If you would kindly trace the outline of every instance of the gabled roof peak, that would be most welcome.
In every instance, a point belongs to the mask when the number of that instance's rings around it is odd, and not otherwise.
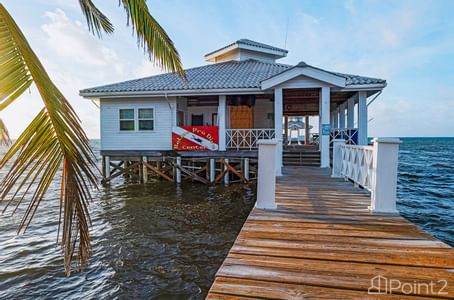
[[[309,67],[309,65],[303,61],[299,62],[296,66],[297,67]]]

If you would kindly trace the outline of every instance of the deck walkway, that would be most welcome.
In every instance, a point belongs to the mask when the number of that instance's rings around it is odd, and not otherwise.
[[[369,196],[351,184],[340,179],[333,179],[323,170],[315,167],[285,167],[284,176],[277,181],[276,196],[278,207],[277,211],[265,211],[254,208],[250,214],[227,257],[218,272],[207,299],[247,299],[251,298],[274,299],[352,299],[416,299],[409,292],[420,295],[417,299],[432,298],[454,298],[454,249],[433,238],[402,217],[372,215],[367,208],[370,202]],[[399,283],[403,286],[391,295],[368,295],[371,279],[378,275],[385,276],[395,288]],[[434,294],[426,286],[432,281]]]

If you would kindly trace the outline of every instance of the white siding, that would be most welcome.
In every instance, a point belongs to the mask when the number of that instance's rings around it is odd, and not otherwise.
[[[326,86],[330,86],[330,85],[324,82],[305,76],[298,76],[294,78],[293,78],[282,83],[276,86],[276,87],[287,88],[318,88]]]
[[[215,56],[214,62],[216,63],[220,63],[235,60],[240,61],[244,61],[250,59],[254,59],[260,61],[271,63],[275,62],[276,58],[275,56],[270,54],[261,52],[253,51],[245,49],[236,49],[229,52],[220,55],[216,57]]]
[[[275,61],[275,56],[270,54],[253,51],[248,50],[244,49],[241,49],[240,52],[239,58],[240,61],[244,61],[249,59],[253,59],[264,62],[270,63],[274,63]]]
[[[216,57],[215,58],[214,62],[216,63],[220,63],[233,60],[239,60],[240,58],[240,51],[237,49],[234,50],[218,56]]]
[[[101,99],[100,120],[101,118],[101,150],[172,150],[171,136],[172,127],[175,123],[176,117],[176,101],[173,97],[168,100],[161,98],[135,98],[127,98]],[[136,114],[138,108],[154,108],[154,131],[137,131],[137,126],[135,131],[120,131],[119,126],[119,110],[125,108],[132,108],[136,109]]]
[[[254,108],[254,128],[274,128],[274,118],[268,119],[268,114],[273,113],[274,109],[274,106],[272,101],[265,99],[258,99],[260,100],[256,100]]]

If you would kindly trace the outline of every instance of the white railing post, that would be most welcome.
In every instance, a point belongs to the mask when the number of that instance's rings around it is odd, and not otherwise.
[[[398,165],[398,151],[401,141],[396,138],[375,138],[373,141],[373,166],[374,174],[372,179],[371,204],[370,208],[373,212],[386,213],[397,213],[396,206],[397,169]]]
[[[342,167],[342,145],[346,143],[344,139],[335,139],[331,142],[333,142],[333,162],[332,173],[331,177],[337,178],[342,177],[341,173]]]
[[[258,168],[257,191],[257,200],[255,206],[261,209],[276,209],[275,196],[276,172],[276,156],[278,141],[274,140],[260,140],[257,142],[258,148]]]

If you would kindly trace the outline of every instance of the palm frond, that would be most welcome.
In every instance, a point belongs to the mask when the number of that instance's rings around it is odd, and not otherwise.
[[[112,24],[108,18],[97,8],[91,0],[79,0],[80,5],[83,13],[85,15],[89,30],[93,33],[97,34],[98,38],[102,35],[102,31],[109,34],[113,32],[114,28]]]
[[[6,127],[6,126],[2,120],[1,118],[0,120],[0,146],[8,146],[12,143],[11,142],[8,131]]]
[[[143,47],[150,57],[154,59],[158,66],[168,71],[177,72],[182,78],[186,78],[179,55],[172,41],[165,31],[150,13],[145,0],[119,0],[123,6],[127,14],[128,21],[128,25],[132,25],[134,31],[137,37],[138,46]]]
[[[20,96],[30,85],[34,82],[45,106],[10,148],[0,161],[0,169],[11,161],[11,167],[0,184],[0,200],[4,200],[10,195],[5,210],[12,204],[16,205],[14,212],[19,205],[28,205],[18,229],[19,233],[25,231],[30,223],[43,197],[61,168],[60,220],[62,224],[61,245],[64,252],[65,272],[69,274],[75,261],[82,267],[86,265],[91,252],[90,246],[88,205],[91,198],[90,187],[97,185],[97,179],[94,172],[96,168],[93,154],[79,120],[74,110],[52,81],[20,30],[5,8],[0,3],[0,111]]]

